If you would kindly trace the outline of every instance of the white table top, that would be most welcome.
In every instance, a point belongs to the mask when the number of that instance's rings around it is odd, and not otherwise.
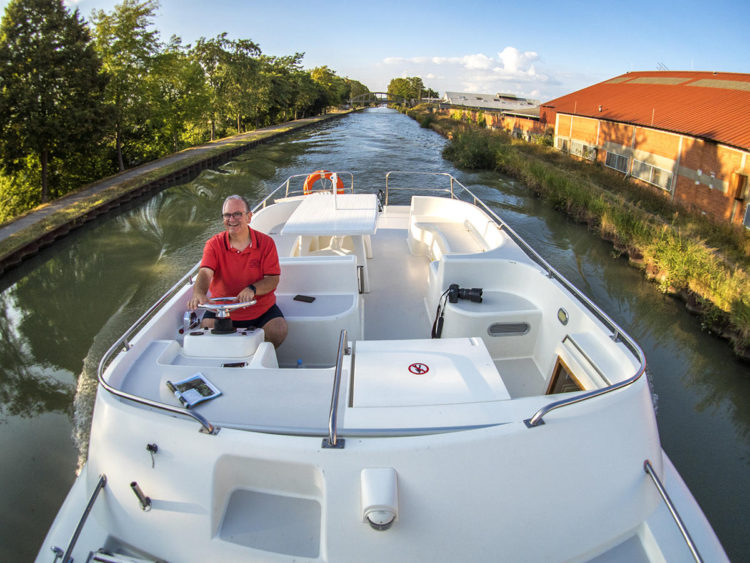
[[[282,235],[290,234],[297,235],[359,235],[374,234],[376,230],[377,208],[376,194],[348,194],[314,193],[305,197],[289,218],[281,231]]]

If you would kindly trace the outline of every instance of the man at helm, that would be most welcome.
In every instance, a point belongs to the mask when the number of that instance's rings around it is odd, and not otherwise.
[[[265,339],[277,347],[285,340],[288,328],[282,313],[276,304],[275,290],[279,283],[280,269],[277,251],[273,240],[268,236],[250,228],[251,213],[249,204],[243,196],[232,195],[225,200],[222,210],[223,223],[227,229],[206,241],[200,267],[188,306],[191,311],[209,301],[208,292],[214,297],[237,297],[239,302],[257,301],[254,305],[232,311],[230,315],[235,328],[262,328],[265,333]],[[213,328],[215,314],[208,310],[204,317],[203,326]]]

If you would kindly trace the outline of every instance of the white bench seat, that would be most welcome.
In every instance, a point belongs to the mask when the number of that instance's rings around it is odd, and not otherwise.
[[[426,255],[432,260],[440,260],[445,254],[476,254],[489,251],[501,245],[505,238],[500,229],[486,214],[465,202],[425,196],[413,196],[410,207],[408,241],[411,252],[416,255]]]
[[[424,220],[418,217],[412,228],[415,231],[421,231],[420,235],[415,235],[415,239],[419,240],[425,244],[432,259],[438,259],[443,255],[453,253],[474,253],[486,251],[486,244],[476,235],[476,231],[468,228],[465,224],[451,221],[429,219],[433,220]]]
[[[349,313],[352,309],[357,307],[358,294],[304,294],[316,298],[312,303],[294,300],[295,294],[277,294],[277,304],[284,314],[287,319],[302,320],[312,320],[319,318],[340,317]]]

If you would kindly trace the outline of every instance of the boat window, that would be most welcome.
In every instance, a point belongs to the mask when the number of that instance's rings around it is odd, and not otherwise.
[[[576,377],[560,357],[558,357],[553,372],[546,394],[552,394],[582,391],[583,387]]]

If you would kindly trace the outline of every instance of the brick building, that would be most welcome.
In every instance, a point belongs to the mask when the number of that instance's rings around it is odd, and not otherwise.
[[[655,71],[628,73],[541,104],[540,122],[554,126],[555,147],[578,157],[594,160],[663,191],[677,203],[698,209],[717,218],[750,227],[748,176],[750,172],[750,74],[699,72]]]
[[[540,104],[538,100],[529,99],[506,93],[489,94],[446,92],[441,102],[442,112],[456,119],[464,118],[476,122],[483,120],[488,128],[504,130],[517,137],[523,137],[529,139],[533,135],[544,135],[546,126],[540,122],[539,113]]]

